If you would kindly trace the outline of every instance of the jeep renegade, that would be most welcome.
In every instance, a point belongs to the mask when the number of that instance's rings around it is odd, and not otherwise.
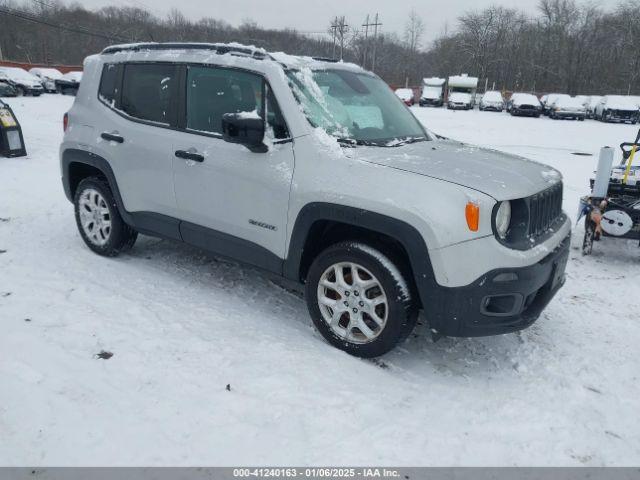
[[[114,256],[132,247],[138,233],[181,241],[277,274],[304,286],[307,304],[315,326],[331,344],[356,356],[373,357],[386,353],[410,334],[422,309],[435,336],[479,336],[501,334],[523,329],[534,322],[564,282],[571,224],[562,210],[563,183],[557,170],[521,158],[444,139],[427,131],[381,79],[355,65],[327,60],[292,56],[234,44],[148,44],[116,45],[85,59],[83,80],[73,106],[64,118],[65,134],[60,150],[62,180],[67,197],[73,202],[78,230],[89,248],[100,255]]]

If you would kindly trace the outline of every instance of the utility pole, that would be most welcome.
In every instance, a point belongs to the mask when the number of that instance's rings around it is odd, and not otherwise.
[[[345,23],[345,17],[344,16],[340,17],[339,22],[337,26],[338,32],[340,36],[340,61],[344,60],[343,59],[344,49],[344,37],[347,30],[348,26],[350,26]]]
[[[378,26],[382,26],[382,23],[379,23],[379,17],[378,13],[376,13],[375,18],[373,25],[374,29],[373,40],[372,64],[371,72],[375,72],[376,56],[377,38],[378,30]]]
[[[365,22],[366,23],[361,26],[365,27],[365,32],[363,58],[363,68],[365,68],[366,70],[367,56],[368,39],[369,19],[369,14],[367,14]]]
[[[338,23],[338,17],[336,16],[331,24],[330,29],[332,33],[333,50],[332,51],[332,59],[336,60],[335,59],[336,51],[336,42]]]

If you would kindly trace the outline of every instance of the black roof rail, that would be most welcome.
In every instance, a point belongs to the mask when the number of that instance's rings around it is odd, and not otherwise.
[[[111,46],[104,49],[101,54],[113,54],[118,52],[127,51],[162,50],[173,50],[177,49],[188,50],[208,50],[213,51],[219,54],[227,54],[245,56],[257,59],[263,59],[268,57],[264,51],[246,47],[227,44],[203,43],[190,43],[168,42],[162,43],[143,43],[119,45]]]

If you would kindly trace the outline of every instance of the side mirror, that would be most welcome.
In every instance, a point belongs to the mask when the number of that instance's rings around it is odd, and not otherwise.
[[[239,113],[227,113],[222,116],[222,125],[223,139],[230,143],[235,143],[244,145],[252,151],[257,152],[264,152],[268,150],[264,142],[265,129],[264,120],[254,112],[241,112]]]

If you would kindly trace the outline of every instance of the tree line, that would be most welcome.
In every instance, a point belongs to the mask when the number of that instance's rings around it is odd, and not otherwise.
[[[519,9],[496,6],[467,12],[460,16],[455,29],[441,34],[428,45],[424,45],[425,26],[416,11],[408,12],[405,30],[399,33],[382,32],[374,38],[358,29],[352,29],[345,33],[343,55],[345,60],[371,68],[375,51],[375,72],[392,85],[419,85],[421,78],[466,73],[480,78],[480,86],[510,91],[563,92],[576,94],[621,93],[640,94],[640,0],[622,0],[614,9],[604,10],[591,3],[579,3],[574,0],[540,0],[536,15],[528,15]],[[177,8],[162,18],[139,6],[108,6],[92,12],[77,4],[64,4],[54,0],[6,0],[0,4],[0,55],[6,59],[34,63],[80,64],[85,57],[115,43],[152,41],[237,42],[255,45],[273,51],[330,58],[336,55],[335,36],[331,38],[331,28],[327,28],[327,35],[314,36],[291,29],[266,29],[249,20],[236,27],[220,19],[206,17],[196,21],[187,19]]]

